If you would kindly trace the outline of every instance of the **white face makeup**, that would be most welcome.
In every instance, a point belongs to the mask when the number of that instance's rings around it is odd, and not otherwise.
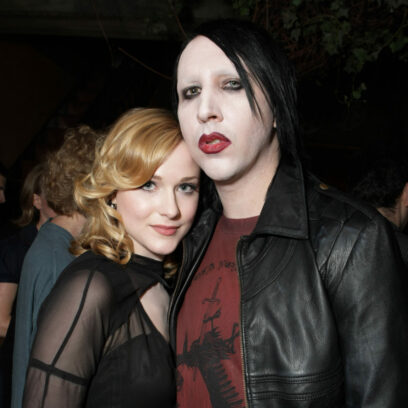
[[[189,43],[182,53],[179,61],[177,91],[179,99],[178,114],[183,136],[194,159],[210,178],[217,184],[229,184],[248,176],[252,177],[269,172],[271,165],[271,158],[276,156],[276,149],[272,145],[272,137],[273,119],[272,112],[259,86],[252,84],[261,115],[256,114],[252,111],[244,89],[235,67],[220,48],[205,36],[198,36]]]
[[[157,170],[151,180],[141,187],[136,189],[118,191],[113,202],[117,204],[117,210],[121,216],[126,230],[134,243],[134,253],[147,257],[160,260],[175,250],[178,244],[188,231],[192,224],[198,204],[199,172],[199,167],[193,160],[187,148],[185,142],[181,142]]]

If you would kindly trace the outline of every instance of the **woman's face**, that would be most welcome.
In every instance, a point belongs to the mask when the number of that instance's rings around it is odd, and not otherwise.
[[[273,114],[259,85],[252,83],[254,94],[260,110],[260,114],[256,114],[252,111],[246,94],[235,66],[218,46],[206,37],[198,36],[189,43],[181,54],[177,70],[178,116],[184,138],[194,159],[206,173],[216,183],[230,184],[238,180],[252,179],[260,174],[268,173],[272,163],[276,158],[276,147],[272,145]]]
[[[155,259],[162,260],[164,256],[174,251],[180,241],[191,227],[198,204],[199,174],[199,167],[193,160],[184,141],[180,143],[157,170],[150,181],[140,188],[118,191],[113,202],[117,204],[117,210],[121,216],[126,230],[133,242],[135,254]]]

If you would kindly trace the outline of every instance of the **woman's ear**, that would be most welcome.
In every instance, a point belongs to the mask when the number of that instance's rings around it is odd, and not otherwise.
[[[109,199],[107,203],[109,206],[115,209],[117,209],[117,202],[116,197],[116,193],[115,191]]]

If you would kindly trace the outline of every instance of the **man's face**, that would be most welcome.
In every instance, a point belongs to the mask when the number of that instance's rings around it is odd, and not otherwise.
[[[184,50],[179,60],[177,90],[179,99],[178,114],[183,136],[194,159],[210,178],[218,184],[228,184],[245,179],[250,180],[269,171],[272,165],[271,161],[277,160],[276,146],[272,148],[272,137],[273,119],[272,112],[261,90],[256,84],[252,84],[261,115],[253,113],[235,66],[218,46],[206,37],[198,36],[190,42]]]
[[[5,191],[6,183],[6,179],[4,176],[0,174],[0,203],[4,203],[6,202]]]

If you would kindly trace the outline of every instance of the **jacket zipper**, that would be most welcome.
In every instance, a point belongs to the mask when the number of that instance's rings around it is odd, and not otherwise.
[[[245,403],[245,407],[249,408],[246,383],[245,376],[244,351],[244,347],[243,340],[244,337],[242,321],[242,281],[240,273],[239,256],[239,251],[242,241],[247,237],[241,237],[237,243],[236,252],[236,261],[238,276],[240,291],[240,295],[239,297],[240,301],[239,305],[240,305],[239,315],[240,335],[240,347],[241,361],[242,369],[243,383]]]

